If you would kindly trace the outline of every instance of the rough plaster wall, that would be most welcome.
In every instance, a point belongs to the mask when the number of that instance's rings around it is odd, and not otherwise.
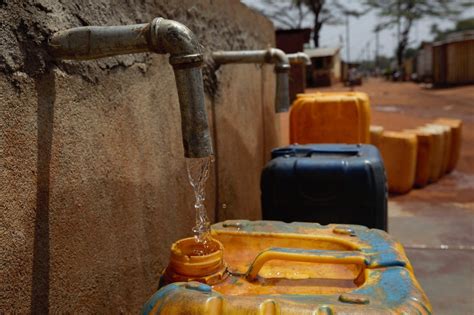
[[[273,28],[267,20],[253,13],[237,1],[142,1],[106,1],[0,0],[0,244],[0,312],[77,312],[101,313],[136,312],[156,288],[159,273],[166,264],[170,242],[189,234],[194,220],[191,191],[187,182],[181,141],[180,120],[174,78],[166,57],[147,54],[123,56],[88,62],[54,62],[46,52],[46,41],[52,32],[70,27],[84,25],[114,25],[147,22],[160,15],[183,22],[195,32],[206,49],[258,49],[273,44]],[[253,84],[261,78],[259,73],[239,71],[233,76],[220,79],[219,91],[225,96],[241,84]],[[208,108],[228,105],[211,101],[218,85],[209,61],[205,71]],[[212,218],[215,202],[215,172],[208,183],[208,208]],[[248,99],[260,114],[262,104],[260,99]],[[238,99],[228,99],[230,108]],[[240,154],[232,147],[232,154]]]
[[[276,85],[275,76],[272,68],[268,67],[262,68],[262,100],[264,124],[264,139],[263,166],[271,159],[271,150],[281,145],[281,133],[280,116],[285,115],[289,113],[275,113],[275,101]]]
[[[224,82],[228,82],[227,93],[219,93],[214,102],[214,111],[217,133],[215,140],[218,159],[217,168],[218,181],[217,194],[217,217],[219,221],[230,219],[242,219],[257,220],[261,219],[260,182],[260,174],[262,169],[271,158],[271,150],[281,144],[280,119],[281,113],[275,113],[275,90],[276,84],[273,65],[226,65],[221,67],[217,73],[219,78]],[[229,90],[230,84],[234,84],[233,78],[243,78],[243,82]],[[247,80],[251,77],[256,80]],[[255,101],[260,99],[260,103]]]
[[[217,168],[219,186],[217,212],[219,221],[229,219],[261,219],[259,176],[262,166],[262,152],[264,144],[264,131],[261,98],[262,89],[260,65],[224,65],[218,73],[223,82],[229,82],[227,87],[221,85],[221,89],[227,89],[228,93],[219,93],[219,97],[215,101],[214,113],[216,118],[216,145],[218,161]],[[242,83],[237,85],[234,89],[229,89],[235,78],[245,78],[254,77],[251,83],[244,79]]]

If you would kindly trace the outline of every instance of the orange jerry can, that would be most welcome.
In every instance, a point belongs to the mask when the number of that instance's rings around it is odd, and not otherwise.
[[[451,149],[451,130],[448,126],[435,124],[427,124],[428,127],[437,128],[441,130],[442,130],[443,134],[444,141],[443,142],[442,165],[441,170],[439,177],[441,177],[447,172],[450,155]]]
[[[352,96],[356,97],[359,103],[359,111],[360,127],[361,143],[370,144],[370,126],[371,118],[370,99],[367,93],[362,92],[350,91],[343,91],[341,92],[317,92],[321,95],[333,95]]]
[[[370,144],[374,145],[374,146],[378,147],[382,138],[383,133],[384,129],[382,126],[375,125],[371,125],[370,128]]]
[[[381,153],[384,163],[385,168],[387,173],[387,177],[389,192],[396,193],[405,193],[411,190],[415,182],[417,153],[417,139],[416,135],[402,132],[384,131],[381,141],[378,147]]]
[[[444,125],[450,127],[451,131],[451,147],[448,165],[447,166],[447,172],[451,172],[456,166],[460,156],[461,147],[462,139],[462,121],[457,119],[439,118],[434,121],[434,124],[440,125]]]
[[[445,143],[445,136],[443,130],[439,128],[431,126],[425,126],[417,129],[429,133],[433,136],[433,147],[432,156],[430,159],[430,168],[429,183],[436,182],[441,176],[443,172],[442,169],[443,163],[443,159]]]
[[[417,136],[417,155],[416,164],[415,187],[422,187],[426,186],[429,182],[430,174],[430,168],[432,164],[431,158],[432,160],[434,156],[434,137],[432,133],[425,131],[414,129],[408,129],[403,131]]]
[[[142,310],[143,314],[325,314],[431,314],[432,309],[429,301],[416,279],[411,265],[407,258],[402,246],[383,231],[355,225],[330,225],[324,226],[314,223],[286,223],[275,221],[258,221],[234,220],[214,224],[211,231],[212,239],[205,255],[196,256],[196,243],[193,238],[178,241],[172,246],[170,262],[160,280],[159,290],[147,301]]]
[[[358,95],[346,95],[342,93],[316,93],[312,94],[300,94],[291,107],[290,116],[290,143],[306,144],[311,143],[369,143],[369,130],[370,112],[367,98],[365,102],[363,97]]]

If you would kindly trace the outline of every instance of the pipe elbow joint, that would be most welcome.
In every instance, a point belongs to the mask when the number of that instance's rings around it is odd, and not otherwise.
[[[304,64],[307,66],[313,65],[312,64],[310,57],[305,53],[301,52],[297,52],[297,53],[286,54],[289,59],[290,63]]]
[[[280,72],[289,72],[290,68],[290,64],[289,59],[285,53],[281,50],[276,48],[269,48],[267,51],[267,61],[270,63],[274,63],[275,65],[275,72],[279,73]]]
[[[196,37],[191,30],[181,23],[175,21],[162,18],[155,18],[149,25],[150,29],[148,37],[149,49],[155,52],[170,55],[169,62],[172,66],[174,70],[180,104],[183,142],[185,156],[189,158],[198,158],[212,155],[213,151],[209,128],[207,115],[204,98],[204,92],[202,74],[200,67],[203,65],[203,58],[202,49]]]
[[[83,60],[100,58],[124,54],[144,52],[150,51],[161,54],[170,54],[169,63],[173,66],[180,107],[183,144],[186,158],[205,157],[213,154],[205,104],[202,73],[200,68],[203,62],[202,49],[194,34],[185,26],[178,22],[162,18],[155,18],[152,23],[120,26],[92,26],[75,28],[53,34],[49,44],[51,52],[55,57],[65,59],[79,59]]]
[[[170,55],[169,61],[173,68],[179,68],[198,67],[202,65],[203,59],[202,48],[193,32],[184,25],[176,21],[157,17],[150,23],[149,42],[150,50],[163,54],[169,53]]]
[[[303,59],[304,59],[306,67],[307,66],[311,66],[312,64],[312,62],[309,56],[305,53],[299,53],[301,54]]]

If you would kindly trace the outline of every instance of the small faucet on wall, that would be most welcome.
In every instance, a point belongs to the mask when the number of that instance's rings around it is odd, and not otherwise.
[[[160,54],[170,53],[169,63],[173,66],[180,105],[182,134],[185,156],[191,158],[205,157],[213,154],[212,144],[209,131],[207,113],[205,108],[203,82],[201,68],[203,61],[203,57],[200,46],[194,34],[185,26],[175,21],[162,18],[156,18],[150,23],[121,26],[90,26],[73,28],[55,33],[50,40],[50,49],[53,56],[63,59],[88,60],[117,55],[144,52],[154,52]]]
[[[266,50],[232,51],[218,51],[212,53],[212,58],[217,65],[232,63],[261,63],[259,64],[268,63],[275,64],[275,72],[277,76],[276,83],[276,89],[275,112],[286,112],[289,108],[289,80],[288,75],[290,67],[288,58],[282,50],[274,48],[270,48]]]
[[[288,60],[289,58],[290,63],[297,63],[301,64],[303,63],[307,66],[311,66],[312,64],[310,57],[305,53],[301,52],[296,52],[298,53],[293,53],[287,54]]]

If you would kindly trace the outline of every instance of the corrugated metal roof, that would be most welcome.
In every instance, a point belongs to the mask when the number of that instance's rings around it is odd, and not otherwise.
[[[448,34],[445,40],[440,41],[436,42],[433,43],[433,46],[437,46],[445,44],[449,44],[449,43],[466,41],[470,40],[474,40],[474,31],[472,30],[469,30],[465,31]]]
[[[311,58],[324,57],[333,56],[337,54],[340,50],[340,47],[322,47],[324,48],[305,49],[304,52]]]

